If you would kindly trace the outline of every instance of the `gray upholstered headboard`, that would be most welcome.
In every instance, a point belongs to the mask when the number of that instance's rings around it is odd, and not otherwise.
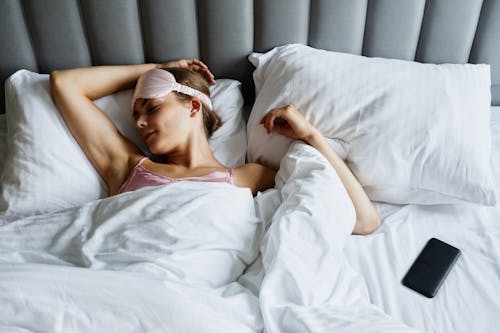
[[[0,0],[0,76],[1,82],[18,69],[24,68],[42,73],[48,73],[52,70],[79,66],[157,62],[186,57],[198,57],[208,64],[217,78],[232,78],[242,81],[246,103],[251,104],[253,99],[252,68],[246,57],[253,51],[265,52],[275,46],[293,42],[307,44],[318,48],[364,55],[406,59],[434,63],[489,63],[492,67],[493,104],[500,105],[500,0],[495,0]],[[1,113],[4,113],[4,96],[0,93],[1,99]]]

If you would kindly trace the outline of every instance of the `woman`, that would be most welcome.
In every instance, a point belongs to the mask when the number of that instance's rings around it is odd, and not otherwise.
[[[151,64],[116,66],[99,66],[73,69],[51,72],[50,79],[53,99],[73,135],[108,186],[110,196],[142,187],[169,183],[179,179],[197,181],[225,181],[238,186],[250,188],[253,194],[271,188],[274,184],[275,171],[257,163],[245,164],[233,170],[227,168],[216,160],[208,143],[208,138],[221,122],[211,108],[208,85],[215,83],[214,77],[205,64],[196,59],[171,61],[163,64]],[[357,218],[353,234],[369,234],[378,227],[380,222],[375,210],[358,181],[318,131],[292,106],[288,105],[271,111],[260,121],[269,133],[273,131],[306,142],[314,147],[326,157],[338,173],[354,205]],[[135,124],[151,153],[163,157],[162,163],[157,163],[146,158],[139,148],[120,133],[111,121],[92,101],[124,89],[132,88],[137,83],[131,107]]]

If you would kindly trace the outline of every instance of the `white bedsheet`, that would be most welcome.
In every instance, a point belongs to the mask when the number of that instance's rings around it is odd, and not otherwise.
[[[348,202],[336,176],[324,168],[325,161],[306,146],[296,145],[278,174],[277,188],[256,197],[256,213],[249,192],[223,184],[180,183],[156,189],[150,188],[91,203],[81,207],[18,221],[0,226],[0,332],[147,332],[151,331],[204,332],[294,332],[413,332],[412,326],[423,332],[493,332],[499,327],[500,300],[497,296],[500,286],[500,206],[450,205],[426,207],[375,204],[383,219],[383,226],[373,234],[366,236],[348,236],[352,224]],[[437,237],[462,249],[462,256],[435,298],[428,299],[402,286],[400,281],[424,244],[430,237]],[[191,221],[189,227],[172,229],[193,256],[181,258],[168,257],[180,243],[171,238],[164,244],[165,229],[155,220],[164,221]],[[496,188],[500,189],[500,112],[496,112],[492,121],[494,142],[493,164]],[[254,260],[262,239],[261,254],[237,281],[233,282],[244,266]],[[213,210],[222,201],[227,210]],[[155,228],[143,229],[145,219]],[[166,201],[173,209],[161,210]],[[208,225],[201,223],[209,217]]]
[[[407,324],[429,333],[442,333],[499,332],[500,324],[500,204],[490,207],[464,204],[460,205],[422,206],[411,205],[399,206],[376,204],[384,223],[374,234],[365,236],[351,236],[345,248],[347,258],[354,268],[362,274],[367,285],[371,302],[381,307],[384,311]],[[433,237],[438,238],[455,246],[461,250],[462,255],[435,297],[431,299],[425,297],[403,286],[401,281],[412,263],[428,240]],[[500,199],[500,107],[495,107],[492,114],[493,148],[492,164],[495,180],[496,195]]]

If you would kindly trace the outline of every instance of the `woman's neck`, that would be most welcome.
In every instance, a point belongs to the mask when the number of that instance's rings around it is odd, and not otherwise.
[[[193,169],[201,167],[211,167],[215,166],[218,167],[223,166],[215,158],[206,138],[207,137],[191,137],[185,145],[167,154],[164,158],[165,163],[182,166],[188,169]]]

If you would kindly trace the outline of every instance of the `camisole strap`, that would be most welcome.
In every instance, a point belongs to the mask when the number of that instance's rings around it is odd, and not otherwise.
[[[236,180],[233,172],[234,169],[233,168],[229,168],[229,178],[232,184],[237,186]]]
[[[134,167],[129,174],[127,178],[124,183],[120,186],[119,191],[119,193],[122,193],[123,191],[129,184],[137,171],[138,167],[149,157],[145,156],[144,157],[139,160],[139,161]]]
[[[137,166],[141,165],[143,162],[144,161],[149,158],[146,156],[144,156],[144,157],[140,159],[138,163],[135,165]]]

